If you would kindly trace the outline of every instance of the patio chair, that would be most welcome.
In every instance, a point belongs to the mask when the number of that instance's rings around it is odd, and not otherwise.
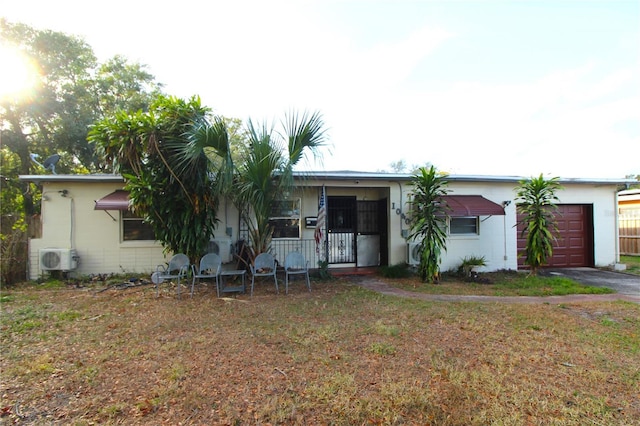
[[[156,297],[159,297],[159,285],[166,280],[172,281],[172,280],[177,279],[177,294],[180,298],[180,283],[181,279],[186,279],[188,276],[189,268],[190,264],[189,259],[185,254],[175,254],[169,261],[168,265],[158,265],[155,272],[152,275],[152,282],[155,283],[156,291]],[[191,291],[193,292],[193,282]]]
[[[289,278],[290,275],[304,275],[309,292],[311,291],[309,275],[308,262],[303,255],[299,252],[289,252],[286,256],[284,261],[285,277],[285,293],[288,294],[288,290]]]
[[[192,297],[196,280],[206,279],[211,280],[215,280],[217,295],[220,298],[220,286],[219,279],[222,261],[220,256],[214,253],[208,253],[201,258],[197,269],[196,271],[196,265],[192,265],[192,280],[191,295]]]
[[[273,255],[269,253],[261,253],[255,258],[254,262],[250,266],[251,271],[252,275],[251,288],[251,298],[253,294],[254,285],[256,277],[273,277],[275,284],[276,292],[279,292],[277,279],[276,272],[276,263],[275,259]]]

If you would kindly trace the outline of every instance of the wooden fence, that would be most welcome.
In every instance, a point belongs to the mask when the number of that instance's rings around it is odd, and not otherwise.
[[[619,215],[619,229],[620,253],[624,255],[640,255],[640,209],[630,209],[628,210],[622,210]]]

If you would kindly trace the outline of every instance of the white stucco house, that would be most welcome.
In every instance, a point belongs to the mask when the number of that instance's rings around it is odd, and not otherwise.
[[[326,234],[328,238],[328,262],[330,268],[388,265],[418,261],[412,254],[413,243],[407,240],[408,228],[406,217],[411,190],[411,174],[400,174],[339,171],[333,172],[299,172],[297,190],[278,206],[274,206],[272,222],[276,229],[273,240],[273,252],[281,264],[287,251],[301,251],[314,267],[318,260],[314,235],[320,194],[323,187],[326,194]],[[28,278],[34,279],[53,270],[64,270],[80,275],[112,273],[151,273],[158,265],[166,262],[170,254],[165,254],[141,220],[128,212],[128,194],[122,190],[125,182],[120,175],[24,175],[20,179],[41,185],[43,195],[41,209],[41,236],[29,240]],[[518,254],[525,245],[516,224],[515,188],[524,177],[448,175],[448,202],[450,206],[447,249],[443,256],[441,270],[456,269],[465,256],[484,256],[487,263],[485,270],[518,269],[524,264]],[[560,234],[550,266],[559,267],[591,266],[600,267],[613,266],[619,262],[617,210],[617,186],[630,183],[625,180],[595,179],[561,179],[559,227]],[[233,205],[222,202],[219,215],[220,223],[211,239],[210,250],[218,252],[226,262],[233,263],[236,243],[244,238],[246,232]]]

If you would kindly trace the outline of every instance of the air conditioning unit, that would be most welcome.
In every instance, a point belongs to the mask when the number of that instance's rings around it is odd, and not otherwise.
[[[68,271],[76,269],[78,257],[75,249],[51,248],[39,249],[39,261],[41,270],[48,271]]]
[[[407,262],[409,265],[416,266],[420,264],[420,259],[421,255],[420,250],[420,242],[409,242],[407,246]]]
[[[230,240],[212,239],[214,240],[210,240],[208,247],[208,253],[214,253],[219,255],[223,263],[231,262],[233,260],[232,255],[232,245]]]

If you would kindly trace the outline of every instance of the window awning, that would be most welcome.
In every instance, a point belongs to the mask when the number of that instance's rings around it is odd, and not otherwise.
[[[128,210],[129,206],[129,192],[124,190],[117,190],[109,194],[96,201],[94,208],[96,210]]]
[[[489,200],[479,195],[447,195],[442,197],[442,201],[447,205],[446,212],[450,217],[481,216],[505,215],[504,208],[500,205]]]

